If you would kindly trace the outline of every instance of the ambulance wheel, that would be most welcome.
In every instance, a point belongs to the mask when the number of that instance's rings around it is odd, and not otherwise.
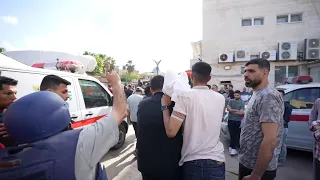
[[[124,125],[122,124],[121,124],[117,127],[119,127],[119,139],[118,143],[111,149],[119,149],[124,145],[127,131]]]

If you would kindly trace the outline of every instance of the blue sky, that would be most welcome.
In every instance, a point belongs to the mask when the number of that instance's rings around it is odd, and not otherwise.
[[[95,0],[57,0],[53,1],[45,0],[41,1],[37,0],[11,0],[1,2],[0,11],[0,47],[4,47],[8,50],[33,49],[65,51],[72,53],[81,53],[86,50],[98,53],[103,53],[107,55],[112,56],[117,60],[117,64],[121,65],[131,58],[136,65],[137,69],[142,72],[151,71],[154,66],[152,59],[162,59],[163,61],[160,65],[160,69],[164,71],[170,69],[177,72],[185,70],[189,68],[189,59],[192,58],[192,50],[190,42],[200,40],[202,35],[202,2],[198,0]]]

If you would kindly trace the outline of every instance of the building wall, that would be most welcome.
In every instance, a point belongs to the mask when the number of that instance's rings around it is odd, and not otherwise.
[[[202,59],[212,65],[213,71],[212,70],[213,79],[209,84],[219,84],[220,81],[231,81],[235,88],[242,88],[244,85],[243,77],[241,74],[241,67],[245,64],[237,62],[226,64],[218,64],[218,57],[220,53],[232,52],[238,47],[249,48],[252,55],[259,55],[259,52],[269,50],[277,50],[278,43],[284,41],[298,41],[298,52],[303,52],[303,40],[306,38],[320,38],[320,18],[317,12],[320,13],[320,0],[313,0],[314,4],[309,0],[245,0],[203,0],[203,29],[202,52]],[[303,21],[298,23],[277,24],[277,15],[290,13],[303,13]],[[264,17],[264,26],[259,26],[241,27],[241,19],[254,17]],[[270,82],[273,86],[275,84],[274,79],[275,74],[274,72],[275,66],[284,65],[284,66],[299,65],[299,62],[290,61],[288,62],[271,62]],[[299,73],[305,73],[304,69],[299,67]],[[230,70],[223,69],[227,65],[231,66]]]

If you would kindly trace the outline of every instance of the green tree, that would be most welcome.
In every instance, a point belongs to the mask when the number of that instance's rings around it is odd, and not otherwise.
[[[128,60],[128,61],[124,67],[123,65],[123,69],[128,71],[129,74],[133,72],[134,72],[135,68],[135,65],[134,65],[132,60]]]
[[[116,62],[113,58],[114,57],[107,56],[103,54],[97,54],[86,51],[85,50],[84,55],[90,55],[95,57],[97,62],[97,66],[94,71],[93,73],[96,75],[99,75],[104,72],[104,70],[108,71],[109,72],[115,70],[115,66]],[[101,69],[102,67],[102,71]]]
[[[130,73],[123,73],[120,77],[122,82],[128,82],[130,83],[134,80],[138,80],[140,79],[140,75],[134,72]]]
[[[0,47],[0,53],[5,52],[7,50],[4,48]]]
[[[116,61],[112,58],[114,57],[106,56],[102,58],[104,65],[104,69],[106,69],[106,71],[110,72],[114,70],[115,70],[115,63]]]
[[[97,65],[94,70],[94,72],[93,70],[94,75],[101,75],[102,74],[104,69],[103,64],[103,60],[97,55],[93,56],[95,57],[97,64]]]

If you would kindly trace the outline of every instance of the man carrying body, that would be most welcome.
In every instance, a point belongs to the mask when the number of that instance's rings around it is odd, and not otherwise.
[[[191,180],[195,179],[199,180],[204,179],[225,180],[225,160],[223,144],[219,140],[221,125],[221,120],[223,116],[223,110],[225,106],[225,98],[220,94],[211,90],[206,86],[208,81],[211,79],[211,66],[204,62],[198,62],[192,66],[192,73],[191,77],[193,85],[193,88],[185,92],[180,93],[175,103],[174,110],[171,117],[167,107],[171,102],[171,98],[165,94],[162,99],[163,121],[167,136],[171,138],[175,137],[184,122],[183,139],[183,147],[181,153],[181,158],[179,165],[183,167],[183,176],[184,180]],[[170,149],[169,145],[167,148]]]
[[[151,79],[151,90],[154,95],[141,101],[139,105],[137,114],[138,118],[138,131],[137,146],[138,154],[138,169],[142,174],[143,180],[181,180],[181,169],[178,164],[181,156],[182,138],[182,134],[181,129],[177,134],[175,138],[168,138],[165,131],[163,121],[163,115],[161,109],[161,99],[163,95],[162,91],[164,80],[163,76],[158,75]],[[168,109],[172,111],[173,102]]]
[[[238,90],[236,90],[234,94],[234,96],[235,98],[230,100],[228,103],[227,108],[229,112],[228,121],[228,127],[230,135],[230,144],[229,151],[230,155],[235,155],[238,153],[236,149],[239,145],[239,141],[241,129],[240,128],[242,117],[242,116],[244,113],[244,109],[245,105],[243,101],[241,100],[240,95],[240,91]]]
[[[57,94],[65,101],[69,98],[68,89],[67,85],[71,85],[72,84],[68,81],[58,76],[54,75],[48,75],[44,77],[40,85],[40,91],[49,91],[53,92]]]
[[[271,180],[275,179],[278,163],[278,158],[281,148],[283,125],[284,103],[281,94],[273,87],[269,86],[268,77],[270,70],[270,62],[264,59],[253,59],[246,63],[245,68],[245,85],[252,88],[254,92],[247,105],[244,122],[242,126],[240,138],[239,163],[239,180]]]
[[[4,76],[0,76],[0,144],[4,144],[2,145],[7,146],[13,145],[13,144],[12,140],[8,137],[7,132],[3,124],[3,118],[5,110],[16,100],[17,89],[17,85],[18,81]]]
[[[311,127],[310,130],[315,133],[314,134],[315,139],[314,158],[313,170],[314,172],[314,180],[319,180],[320,178],[320,138],[320,98],[318,98],[314,103],[312,109],[309,119],[309,123]]]

